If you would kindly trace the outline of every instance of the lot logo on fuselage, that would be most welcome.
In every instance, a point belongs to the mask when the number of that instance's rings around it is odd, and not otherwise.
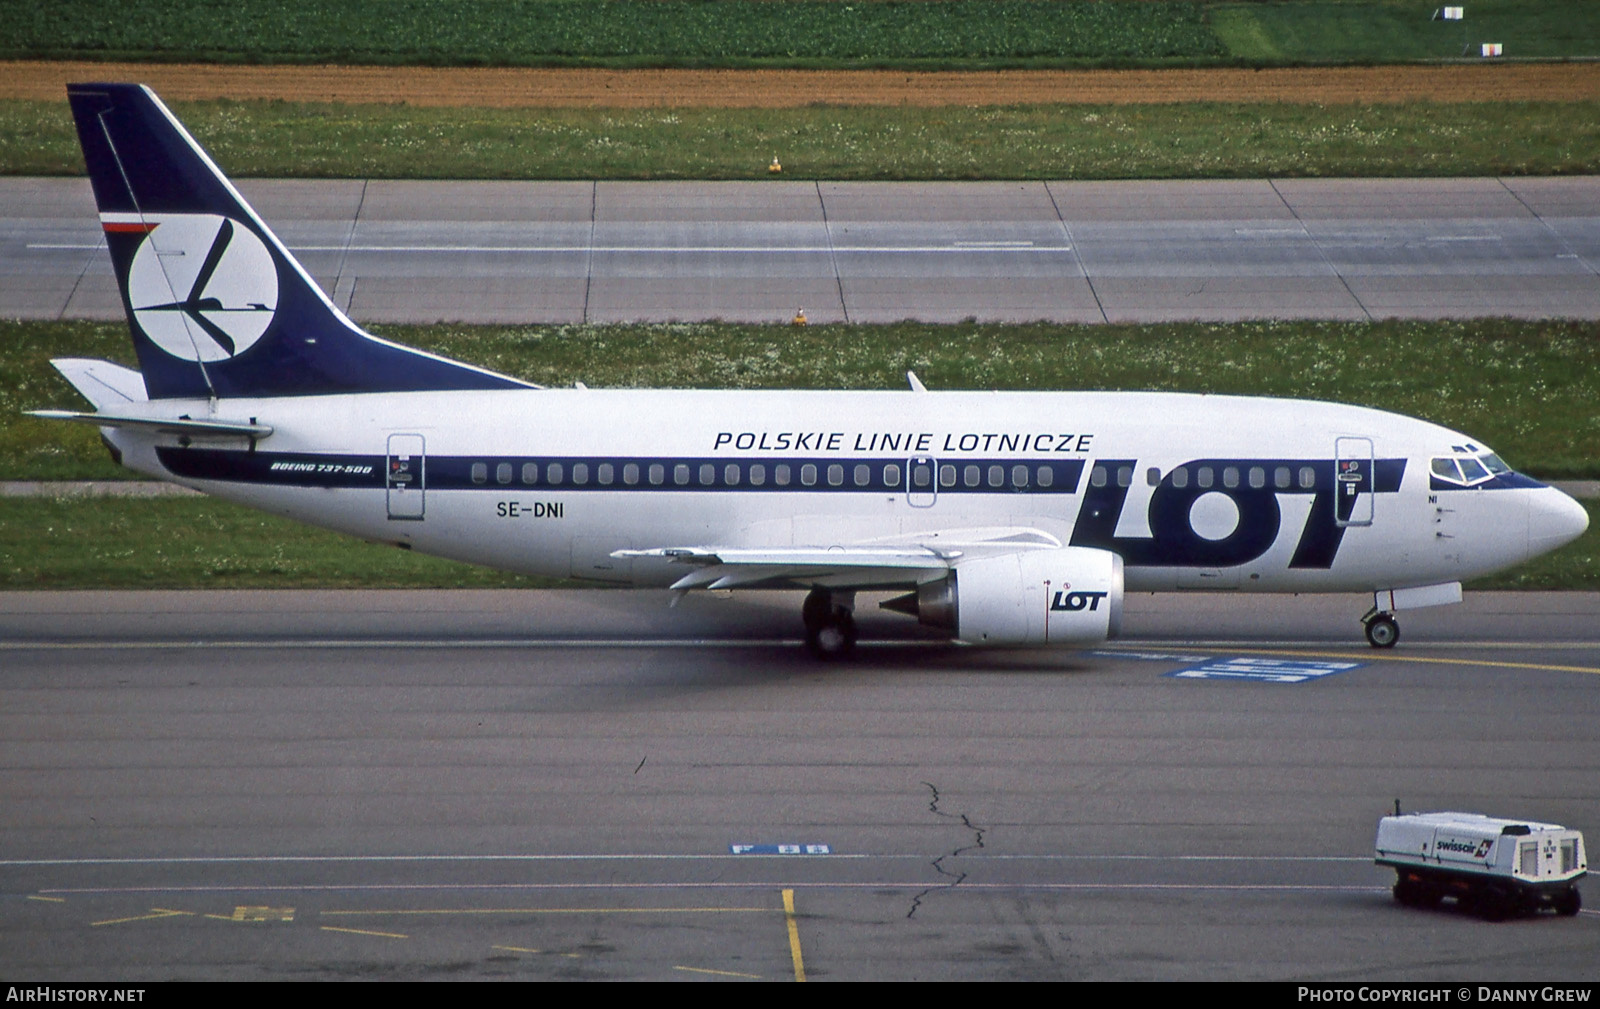
[[[277,272],[268,248],[253,231],[233,219],[211,214],[162,214],[136,250],[129,268],[127,287],[130,306],[139,329],[164,352],[177,358],[208,363],[230,359],[246,351],[262,337],[274,319],[279,291]]]
[[[1290,569],[1331,569],[1346,531],[1342,522],[1350,517],[1358,494],[1397,494],[1406,467],[1403,459],[1374,460],[1369,474],[1348,481],[1331,459],[1234,459],[1194,459],[1168,472],[1150,492],[1147,515],[1150,535],[1118,535],[1118,526],[1129,497],[1136,460],[1105,459],[1097,464],[1108,474],[1126,471],[1131,479],[1090,481],[1072,533],[1071,545],[1111,550],[1122,556],[1126,564],[1137,567],[1231,567],[1249,563],[1264,555],[1276,542],[1284,519],[1279,496],[1310,496],[1311,505],[1288,565]],[[1188,476],[1207,469],[1216,474],[1235,473],[1205,487],[1198,479],[1180,483],[1173,477],[1180,469]],[[1281,471],[1290,481],[1286,484],[1266,476]],[[1309,484],[1300,479],[1302,472],[1309,476]],[[1343,486],[1349,493],[1336,493]]]

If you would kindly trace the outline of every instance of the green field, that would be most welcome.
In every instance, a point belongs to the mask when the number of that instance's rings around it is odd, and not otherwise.
[[[1429,419],[1483,440],[1519,469],[1546,478],[1600,478],[1600,351],[1592,324],[1482,320],[1467,322],[1263,322],[1234,324],[1066,325],[933,324],[781,326],[714,324],[639,326],[374,326],[391,339],[548,385],[709,388],[903,388],[908,368],[937,389],[1142,389],[1274,395],[1362,404]],[[131,359],[123,324],[0,323],[0,471],[10,479],[105,479],[128,475],[109,461],[93,429],[21,417],[23,409],[83,405],[47,363],[52,355]]]
[[[345,105],[214,101],[176,104],[174,109],[228,173],[256,177],[603,179],[764,179],[772,156],[781,157],[785,178],[841,180],[1201,178],[1591,174],[1600,171],[1600,102],[1382,105],[1224,104],[900,108],[852,106],[766,110],[689,108],[676,110],[419,108],[397,105]],[[43,175],[82,174],[82,161],[65,102],[0,101],[0,174]]]
[[[76,58],[375,64],[858,67],[1136,66],[1414,61],[1460,56],[1464,42],[1502,41],[1509,56],[1562,57],[1600,54],[1600,6],[1589,0],[1480,0],[1469,5],[1467,22],[1430,22],[1436,3],[1406,0],[1222,3],[1058,0],[946,0],[906,3],[839,0],[348,0],[276,0],[272,4],[201,0],[61,0],[51,3],[0,0],[0,58]]]
[[[1508,57],[1557,58],[1600,54],[1600,5],[1590,0],[1478,0],[1464,3],[1466,18],[1457,22],[1431,21],[1431,14],[1443,4],[1430,2],[1363,2],[1355,0],[1289,3],[1258,2],[1208,5],[1208,21],[1232,58],[1255,64],[1319,63],[1399,63],[1477,56],[1480,43],[1499,41]]]
[[[516,576],[373,544],[209,498],[34,498],[0,498],[0,590],[99,588],[486,588],[550,586],[559,582]]]

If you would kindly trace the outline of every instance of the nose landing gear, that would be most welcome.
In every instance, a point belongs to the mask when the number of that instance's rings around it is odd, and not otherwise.
[[[811,591],[807,596],[802,609],[802,616],[806,631],[806,645],[815,657],[826,661],[845,657],[852,651],[856,643],[857,633],[853,616],[854,592],[835,593],[819,588]]]
[[[1372,647],[1383,649],[1393,648],[1399,639],[1400,631],[1393,614],[1374,608],[1361,618],[1366,638]]]

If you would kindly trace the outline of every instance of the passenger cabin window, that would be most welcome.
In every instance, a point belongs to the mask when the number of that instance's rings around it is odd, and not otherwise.
[[[981,479],[981,474],[980,467],[976,465],[966,465],[963,471],[963,481],[964,485],[970,488],[979,486]]]
[[[750,483],[754,486],[761,486],[765,484],[766,480],[766,468],[764,464],[757,463],[751,465],[749,473]]]
[[[829,464],[827,471],[827,479],[830,486],[838,487],[842,485],[844,481],[844,473],[842,464]]]
[[[572,479],[575,484],[582,485],[587,484],[589,477],[589,466],[585,463],[575,463],[572,468]]]
[[[613,483],[614,479],[614,466],[609,463],[602,463],[597,468],[597,472],[598,482],[603,485],[609,485]]]
[[[887,464],[884,469],[884,481],[887,486],[892,489],[898,489],[901,485],[901,472],[900,467],[896,464]],[[949,467],[952,473],[953,473],[953,467]]]
[[[624,464],[623,473],[623,479],[624,483],[631,486],[639,483],[640,470],[638,464],[632,463]]]
[[[526,485],[536,484],[538,481],[538,476],[539,468],[537,463],[524,463],[521,468],[521,482]]]
[[[1198,469],[1196,483],[1198,487],[1204,489],[1211,488],[1214,483],[1214,476],[1212,468],[1208,466],[1203,466]]]
[[[496,479],[499,484],[511,484],[513,477],[513,467],[511,463],[507,462],[502,462],[496,466]]]
[[[1155,487],[1159,485],[1161,480],[1161,472],[1159,468],[1155,467],[1149,467],[1146,476],[1147,485],[1151,487]]]
[[[1054,482],[1054,471],[1052,467],[1048,465],[1040,465],[1037,469],[1036,476],[1039,486],[1043,488],[1048,488],[1052,486]]]
[[[791,468],[789,464],[777,464],[774,471],[775,481],[779,486],[788,486],[791,482]]]
[[[564,465],[558,462],[554,462],[547,465],[547,481],[552,485],[559,485],[563,483],[564,477]]]
[[[677,464],[674,468],[674,483],[680,486],[687,485],[690,480],[690,467],[686,464]]]
[[[1107,482],[1107,474],[1104,466],[1096,465],[1091,472],[1091,485],[1097,488],[1104,487]]]
[[[1316,483],[1315,468],[1311,466],[1302,466],[1299,471],[1299,485],[1301,489],[1313,489]]]
[[[1118,468],[1116,475],[1117,486],[1123,488],[1131,487],[1132,482],[1133,470],[1131,466],[1122,466]]]
[[[1250,468],[1248,473],[1249,485],[1253,489],[1261,489],[1265,487],[1265,471],[1263,467],[1258,466],[1254,466]]]
[[[946,488],[955,487],[957,480],[957,473],[955,465],[943,464],[940,468],[940,486]],[[892,465],[885,468],[886,482],[893,486],[898,480],[898,467]],[[897,475],[894,479],[890,479],[888,475],[891,470]]]
[[[818,473],[816,465],[812,464],[804,464],[801,468],[801,481],[803,485],[808,487],[813,486],[817,483]]]
[[[703,463],[699,468],[699,483],[702,485],[712,485],[715,481],[715,468],[714,464],[708,463]]]
[[[663,484],[665,477],[665,467],[661,464],[651,464],[648,470],[648,478],[651,485],[659,485]]]
[[[486,463],[478,462],[471,465],[471,478],[473,483],[478,484],[483,484],[487,482],[488,476],[488,469]]]
[[[730,463],[725,465],[724,470],[724,482],[731,487],[740,484],[741,472],[738,464]]]
[[[1179,489],[1183,489],[1187,487],[1189,482],[1189,476],[1187,468],[1181,466],[1174,469],[1171,474],[1171,478],[1173,487]]]
[[[1279,466],[1274,468],[1274,486],[1279,489],[1286,489],[1290,488],[1292,478],[1290,468],[1285,466]]]

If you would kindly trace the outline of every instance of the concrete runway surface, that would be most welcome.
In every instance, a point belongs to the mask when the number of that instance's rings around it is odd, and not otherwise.
[[[1389,897],[1392,874],[1370,864],[1375,821],[1399,799],[1410,809],[1463,809],[1565,822],[1600,838],[1600,594],[1473,593],[1462,606],[1403,613],[1401,646],[1379,653],[1360,642],[1361,597],[1131,596],[1123,638],[1088,653],[986,652],[934,643],[903,618],[862,607],[865,644],[854,661],[819,666],[798,645],[798,594],[697,595],[670,611],[661,592],[291,592],[7,593],[0,607],[0,976],[41,980],[204,978],[518,978],[736,980],[973,979],[1594,980],[1600,976],[1600,914],[1488,923],[1454,909],[1405,910]]]
[[[811,321],[983,320],[1060,322],[1490,316],[1600,318],[1600,177],[1568,178],[927,183],[242,181],[239,187],[339,305],[359,321],[545,323],[688,320],[787,321],[801,308]],[[0,318],[122,318],[86,179],[0,179]]]

